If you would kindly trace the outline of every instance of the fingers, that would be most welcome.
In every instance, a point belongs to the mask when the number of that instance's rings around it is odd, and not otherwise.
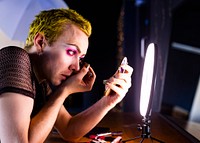
[[[105,84],[106,89],[104,93],[105,96],[109,95],[113,95],[115,91],[115,93],[116,93],[121,96],[124,96],[128,91],[131,86],[131,77],[126,77],[126,80],[125,78],[121,79],[113,77],[111,78],[105,82],[106,86]],[[113,90],[114,92],[112,92]]]
[[[90,66],[90,64],[86,63],[85,62],[83,68],[78,72],[80,73],[78,73],[80,78],[85,82],[88,82],[92,80],[93,82],[95,80],[96,76],[94,71]]]
[[[65,81],[63,82],[63,86],[67,87],[72,93],[81,92],[90,91],[92,88],[96,78],[95,72],[93,70],[90,66],[89,64],[84,64],[84,65],[81,70],[71,76]]]
[[[131,81],[131,77],[133,72],[133,68],[131,66],[127,65],[122,65],[125,71],[124,73],[118,72],[115,73],[112,77],[107,80],[104,80],[103,83],[106,84],[106,82],[109,82],[113,84],[117,84],[121,85],[121,83],[124,84],[126,83],[130,85],[127,87],[130,87],[131,85],[130,86]],[[125,83],[123,82],[124,80],[125,82]]]
[[[109,95],[110,93],[111,92],[107,92],[112,90],[114,91],[118,94],[123,96],[124,95],[128,92],[128,90],[132,85],[131,81],[132,81],[131,77],[133,72],[133,68],[131,66],[127,65],[121,65],[119,68],[120,71],[122,67],[124,70],[124,72],[122,73],[118,71],[110,78],[108,80],[104,80],[103,82],[105,85],[105,90],[106,88],[104,95]]]
[[[124,73],[129,74],[127,75],[131,76],[133,72],[133,68],[129,65],[121,65],[118,70],[119,71],[122,67],[124,69]],[[120,73],[121,72],[118,72],[114,74]]]
[[[88,90],[91,90],[93,85],[96,78],[95,72],[93,70],[90,66],[89,64],[86,64],[81,70],[80,72],[82,72],[81,75],[81,82],[84,88]]]
[[[118,90],[124,90],[126,93],[131,86],[131,79],[127,79],[130,81],[128,82],[127,83],[124,79],[120,79],[114,78],[112,80],[108,80],[106,84],[107,88],[110,88],[116,92],[118,92]]]
[[[126,76],[130,76],[128,77],[132,76],[133,70],[133,68],[131,66],[127,65],[121,65],[118,69],[113,76],[117,78],[119,78],[119,76],[126,75],[124,77],[120,77],[123,78]],[[123,71],[125,72],[121,72],[121,69],[125,70]],[[124,73],[125,73],[125,74],[124,75]]]

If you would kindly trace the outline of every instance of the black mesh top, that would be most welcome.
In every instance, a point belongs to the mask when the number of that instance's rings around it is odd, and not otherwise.
[[[26,96],[28,96],[34,99],[34,109],[32,115],[36,114],[40,109],[43,105],[45,101],[44,98],[45,96],[44,87],[38,83],[36,79],[32,70],[32,68],[29,55],[24,49],[18,47],[10,46],[8,47],[2,48],[0,51],[0,95],[5,92],[13,92],[22,94]]]

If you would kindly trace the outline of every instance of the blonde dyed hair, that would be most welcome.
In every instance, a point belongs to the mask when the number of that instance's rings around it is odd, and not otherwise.
[[[43,34],[48,42],[49,46],[50,45],[57,40],[57,39],[62,33],[62,32],[66,30],[66,25],[69,24],[73,24],[77,26],[89,37],[90,37],[92,29],[91,24],[90,22],[74,10],[70,9],[67,9],[62,8],[58,9],[54,9],[41,11],[36,17],[35,19],[30,26],[29,33],[26,42],[25,48],[26,50],[30,49],[33,45],[34,38],[37,33],[39,33]]]

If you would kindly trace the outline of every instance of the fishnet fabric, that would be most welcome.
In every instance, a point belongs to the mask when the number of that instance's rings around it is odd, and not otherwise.
[[[24,50],[21,48],[10,46],[11,47],[6,47],[0,50],[0,94],[6,92],[14,92],[26,95],[27,96],[29,96],[33,98],[35,97],[35,93],[34,82],[32,81],[31,70],[31,65],[28,53]]]

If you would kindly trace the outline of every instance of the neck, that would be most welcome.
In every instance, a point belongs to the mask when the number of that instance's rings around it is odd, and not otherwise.
[[[36,77],[36,78],[38,81],[40,83],[44,81],[45,81],[44,77],[42,73],[42,69],[41,58],[37,53],[29,53],[31,61],[33,67],[33,71]]]

